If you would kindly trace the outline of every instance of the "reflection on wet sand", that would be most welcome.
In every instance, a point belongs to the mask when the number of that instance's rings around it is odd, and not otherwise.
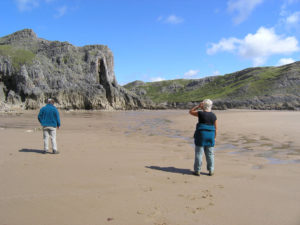
[[[168,117],[169,111],[124,111],[118,112],[88,111],[80,110],[78,111],[66,111],[62,112],[62,118],[69,118],[86,119],[89,128],[93,129],[97,128],[95,121],[100,120],[113,119],[121,126],[124,128],[124,135],[132,135],[139,134],[151,136],[161,136],[169,138],[180,139],[189,144],[190,147],[193,148],[193,136],[187,136],[179,129],[175,129],[171,127],[173,122]],[[228,134],[224,134],[222,142],[218,140],[214,151],[226,151],[230,154],[248,154],[253,156],[266,158],[271,164],[280,164],[299,163],[299,160],[287,159],[287,156],[296,156],[300,155],[300,146],[296,146],[292,141],[282,142],[274,141],[267,137],[263,136],[257,136],[251,137],[240,134],[238,137],[234,138],[228,136]],[[9,129],[23,129],[27,132],[36,132],[41,130],[37,121],[38,120],[32,120],[32,113],[16,112],[18,113],[4,113],[0,114],[0,130]],[[113,131],[118,128],[112,126],[109,130]],[[21,116],[22,120],[18,120],[18,123],[15,122],[15,118],[20,118]],[[180,111],[172,111],[175,115],[180,113]]]
[[[293,143],[289,142],[285,143],[276,143],[264,136],[261,136],[257,138],[250,138],[246,136],[242,135],[237,139],[229,140],[226,144],[226,139],[220,143],[216,144],[215,151],[228,151],[229,154],[248,154],[257,157],[262,157],[267,159],[269,163],[274,164],[281,164],[300,163],[300,160],[284,159],[289,155],[300,155],[300,148],[292,147]],[[190,145],[193,149],[193,137],[189,137],[185,136],[181,130],[171,128],[172,121],[165,118],[161,118],[165,115],[156,115],[160,113],[152,113],[157,117],[142,119],[142,114],[136,113],[134,115],[134,120],[127,120],[128,124],[127,130],[124,133],[127,135],[133,135],[137,133],[141,133],[145,135],[154,136],[164,136],[170,138],[180,139],[191,144]],[[127,115],[122,115],[125,117]]]

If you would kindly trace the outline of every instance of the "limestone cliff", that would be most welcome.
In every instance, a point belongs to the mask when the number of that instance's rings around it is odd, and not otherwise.
[[[151,102],[146,102],[136,95],[118,85],[114,72],[114,67],[113,54],[107,46],[101,45],[91,45],[80,47],[74,46],[67,42],[50,41],[37,37],[33,30],[29,29],[25,29],[7,36],[0,38],[0,108],[9,108],[13,107],[17,108],[34,109],[38,108],[44,104],[45,100],[51,97],[55,99],[58,107],[69,109],[128,109],[147,108],[151,107]]]

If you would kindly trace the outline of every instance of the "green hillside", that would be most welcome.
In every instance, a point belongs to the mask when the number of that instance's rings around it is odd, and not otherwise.
[[[2,56],[6,56],[11,58],[13,63],[13,67],[17,70],[19,70],[21,66],[21,65],[28,64],[32,64],[35,54],[32,52],[31,51],[20,48],[13,47],[12,45],[0,45],[0,55]]]
[[[240,71],[222,76],[210,77],[194,80],[187,80],[185,79],[143,83],[144,82],[133,82],[126,85],[124,87],[138,94],[142,93],[156,103],[169,102],[187,102],[200,101],[206,98],[222,100],[226,99],[235,100],[241,100],[252,99],[256,97],[275,96],[282,96],[291,95],[300,96],[300,62],[278,67],[264,67],[250,68]]]

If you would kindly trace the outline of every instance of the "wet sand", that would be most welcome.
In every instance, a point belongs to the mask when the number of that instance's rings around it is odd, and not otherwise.
[[[243,111],[233,110],[216,112],[219,123],[219,134],[217,140],[215,155],[215,176],[211,177],[207,176],[205,159],[200,178],[192,175],[194,152],[192,136],[197,118],[188,115],[187,111],[178,110],[174,111],[163,111],[91,112],[61,112],[62,128],[56,133],[60,154],[41,154],[43,149],[42,134],[37,118],[37,111],[0,114],[0,225],[91,225],[96,224],[151,225],[229,225],[236,224],[251,225],[255,224],[274,225],[300,225],[300,112],[258,111]]]

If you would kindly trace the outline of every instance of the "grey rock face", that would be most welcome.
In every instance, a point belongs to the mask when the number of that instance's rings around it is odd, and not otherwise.
[[[281,96],[281,95],[272,96],[258,97],[252,99],[246,100],[237,100],[229,99],[213,100],[213,110],[239,109],[245,109],[268,110],[300,110],[300,97],[295,96],[291,95],[291,96],[287,95]],[[190,109],[196,105],[197,105],[201,102],[166,102],[159,104],[158,108],[165,109]]]
[[[7,104],[16,104],[27,109],[34,109],[39,107],[44,104],[45,100],[49,98],[54,98],[59,108],[74,109],[128,109],[147,108],[151,107],[151,102],[146,102],[136,95],[126,90],[118,85],[114,72],[114,67],[113,54],[107,46],[101,45],[91,45],[80,47],[73,46],[67,42],[51,41],[45,40],[37,37],[33,31],[29,29],[25,29],[4,37],[0,38],[0,102]]]
[[[219,76],[209,76],[211,77],[206,77],[201,79],[193,80],[189,83],[187,84],[186,89],[188,91],[194,90],[202,87],[207,84],[211,82]]]
[[[164,86],[161,90],[162,93],[175,93],[184,88],[184,86],[176,83],[173,83],[169,85],[170,86],[165,87]]]
[[[4,102],[5,100],[5,96],[6,98],[5,93],[5,88],[6,88],[3,82],[0,82],[0,102]]]

